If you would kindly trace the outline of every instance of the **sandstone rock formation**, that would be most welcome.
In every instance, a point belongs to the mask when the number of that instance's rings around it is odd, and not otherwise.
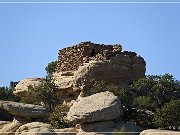
[[[0,131],[0,134],[3,135],[14,135],[17,129],[24,124],[28,123],[26,122],[28,121],[24,118],[15,117],[13,121],[12,122],[5,125],[3,127]]]
[[[71,127],[71,128],[57,129],[54,129],[55,133],[58,135],[67,135],[68,134],[69,135],[76,134],[80,132],[80,129],[75,127]]]
[[[43,107],[38,105],[28,104],[20,103],[9,101],[0,101],[0,104],[1,108],[2,108],[7,111],[11,114],[16,116],[30,118],[42,118],[48,115],[49,114],[47,109]]]
[[[70,47],[65,48],[59,51],[58,62],[56,73],[53,75],[55,82],[59,87],[59,91],[55,94],[71,107],[65,120],[76,124],[76,127],[61,129],[55,129],[49,124],[40,122],[40,118],[47,117],[49,113],[47,109],[39,105],[27,104],[5,101],[0,101],[0,107],[16,117],[11,123],[4,125],[0,132],[8,134],[23,135],[31,134],[29,135],[54,134],[58,134],[71,133],[80,135],[83,134],[87,134],[91,135],[102,134],[97,132],[116,132],[120,131],[131,132],[141,132],[142,128],[130,123],[121,123],[119,119],[122,112],[120,99],[112,93],[108,91],[94,94],[90,92],[92,85],[97,81],[104,81],[108,84],[114,84],[122,87],[126,87],[135,80],[145,77],[146,64],[143,58],[134,52],[122,51],[122,46],[118,44],[112,45],[97,44],[89,42],[81,42],[80,44]],[[29,78],[21,81],[16,85],[14,94],[20,97],[31,97],[28,91],[29,86],[35,87],[40,85],[46,81],[42,78]],[[38,122],[26,121],[29,120],[34,120],[35,117]],[[32,101],[34,99],[28,98]]]
[[[121,103],[118,97],[114,96],[114,94],[110,92],[106,91],[107,92],[103,92],[95,94],[94,95],[82,98],[78,101],[74,103],[71,107],[69,111],[66,119],[71,122],[76,123],[86,123],[100,121],[106,121],[115,119],[119,117],[121,113],[121,106],[120,108]]]
[[[10,123],[10,121],[9,121],[0,121],[0,131],[4,126],[5,125]]]
[[[179,135],[180,133],[179,131],[163,130],[157,129],[146,129],[148,130],[144,130],[139,134],[142,135]]]
[[[49,124],[38,122],[33,122],[25,124],[18,128],[18,131],[17,129],[15,135],[41,135],[45,134],[48,135],[48,134],[55,135],[55,133],[51,125]]]
[[[44,79],[42,78],[29,78],[22,80],[16,85],[15,90],[13,93],[18,96],[21,97],[29,97],[30,95],[28,93],[28,87],[30,86],[34,87],[39,85],[43,83],[44,81]]]
[[[122,51],[121,45],[110,45],[96,44],[89,42],[83,42],[78,45],[66,48],[59,51],[58,63],[57,68],[57,72],[54,74],[55,82],[59,87],[61,91],[59,91],[59,95],[68,96],[66,97],[71,99],[76,98],[80,91],[88,91],[89,89],[95,81],[99,81],[103,80],[107,83],[112,84],[117,84],[122,87],[126,87],[130,83],[135,80],[145,77],[146,64],[144,60],[141,56],[136,56],[138,55],[134,52]]]

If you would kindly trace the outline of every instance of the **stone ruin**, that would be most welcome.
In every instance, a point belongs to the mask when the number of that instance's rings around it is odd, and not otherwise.
[[[70,47],[65,48],[59,51],[58,62],[57,67],[57,71],[54,75],[55,83],[59,86],[61,95],[65,95],[68,93],[72,93],[69,95],[76,93],[76,97],[82,91],[89,91],[91,86],[97,81],[104,81],[109,84],[114,84],[118,85],[122,87],[126,87],[135,80],[145,77],[146,64],[143,58],[139,56],[134,52],[122,51],[122,47],[120,44],[110,45],[98,44],[94,43],[90,42],[82,42],[77,45]]]
[[[77,45],[70,47],[65,48],[59,51],[58,62],[57,68],[57,72],[68,71],[74,71],[78,70],[79,66],[83,65],[83,63],[88,63],[88,62],[93,60],[96,61],[104,60],[108,60],[111,54],[109,53],[115,51],[120,53],[122,50],[121,44],[120,46],[119,44],[112,46],[114,45],[108,45],[91,43],[90,41],[88,42],[82,42],[78,45]]]
[[[139,56],[134,52],[122,51],[122,46],[119,44],[111,45],[97,44],[90,42],[82,42],[77,45],[70,47],[65,48],[59,51],[59,53],[56,73],[53,75],[55,82],[59,87],[59,90],[57,94],[59,96],[64,100],[68,99],[68,101],[75,100],[81,93],[86,92],[86,93],[91,91],[91,88],[96,81],[104,81],[108,84],[118,85],[120,87],[126,87],[135,80],[145,77],[146,64],[143,58]],[[30,79],[25,79],[19,82],[14,93],[15,94],[21,97],[25,97],[29,96],[27,88],[30,84],[34,85],[38,85],[43,82],[43,79],[29,78]]]

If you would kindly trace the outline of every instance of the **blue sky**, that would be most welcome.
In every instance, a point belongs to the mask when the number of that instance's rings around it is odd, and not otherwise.
[[[180,56],[180,4],[162,4],[121,4],[68,4],[17,4],[4,4],[0,3],[0,82],[0,86],[8,86],[10,81],[18,81],[30,77],[44,77],[46,73],[44,69],[50,61],[57,60],[59,49],[73,45],[83,41],[91,41],[96,43],[113,44],[120,43],[123,47],[124,50],[135,51],[144,58],[147,64],[147,69],[146,74],[158,74],[170,73],[178,80],[180,80],[180,64],[179,60]],[[49,1],[47,0],[38,0],[41,1]],[[107,0],[98,0],[101,1],[109,1]],[[12,2],[16,0],[8,0]],[[88,0],[92,2],[96,0]],[[1,3],[4,0],[0,0]],[[24,0],[25,3],[28,0]],[[136,0],[130,0],[134,2]]]

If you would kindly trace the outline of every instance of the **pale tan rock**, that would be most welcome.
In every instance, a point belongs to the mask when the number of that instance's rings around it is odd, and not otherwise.
[[[0,121],[0,129],[4,128],[3,127],[4,125],[5,127],[5,125],[10,123],[10,121]]]
[[[16,85],[15,90],[13,93],[18,96],[21,97],[29,97],[30,95],[28,93],[28,87],[31,86],[34,88],[34,87],[38,86],[44,82],[44,79],[42,78],[29,78],[22,80]]]
[[[67,115],[66,120],[67,120],[73,123],[83,123],[101,121],[105,121],[115,119],[119,117],[122,111],[120,106],[121,104],[121,103],[118,97],[113,95],[113,93],[107,91],[105,92],[98,93],[87,97],[82,98],[78,101],[73,103]]]
[[[58,129],[54,129],[55,133],[58,135],[77,135],[75,134],[79,133],[79,129],[75,127],[74,128],[70,128]]]
[[[165,130],[155,129],[146,129],[148,130],[144,130],[139,134],[142,135],[180,135],[180,132],[178,131]]]
[[[55,133],[51,125],[49,124],[44,123],[40,122],[30,122],[32,123],[28,123],[23,125],[17,129],[15,135],[49,135],[47,134],[55,135]]]
[[[41,118],[49,115],[49,113],[47,109],[43,107],[38,105],[28,104],[20,103],[9,101],[0,101],[0,104],[3,109],[7,111],[11,114],[16,116],[28,118]]]
[[[14,135],[17,129],[24,124],[26,124],[28,121],[27,120],[23,118],[15,117],[13,121],[12,122],[5,125],[3,127],[0,131],[0,134],[3,135]]]
[[[107,135],[102,133],[89,132],[80,132],[75,135]]]

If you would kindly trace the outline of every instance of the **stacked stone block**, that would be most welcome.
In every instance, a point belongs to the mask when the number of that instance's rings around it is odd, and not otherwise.
[[[80,66],[84,64],[82,63],[87,63],[91,60],[97,60],[95,61],[102,60],[106,60],[110,57],[112,52],[114,51],[121,52],[122,48],[121,49],[121,45],[111,45],[97,44],[89,42],[81,42],[80,44],[65,48],[59,51],[58,62],[57,68],[57,72],[70,71],[76,71],[79,67]]]

